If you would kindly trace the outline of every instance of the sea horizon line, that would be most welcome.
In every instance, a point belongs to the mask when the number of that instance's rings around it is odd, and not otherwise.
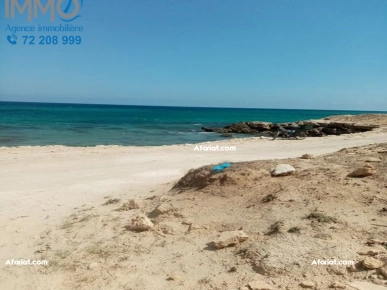
[[[168,105],[150,105],[120,104],[116,104],[94,103],[84,103],[62,102],[54,102],[26,101],[1,101],[0,99],[0,103],[31,104],[35,104],[58,105],[65,105],[88,106],[100,106],[123,107],[138,107],[161,108],[181,108],[204,109],[229,109],[252,110],[282,110],[303,111],[307,110],[308,111],[329,111],[352,112],[368,112],[383,113],[387,113],[387,111],[379,110],[369,110],[347,109],[327,109],[305,108],[279,108],[261,107],[263,108],[257,107],[222,107],[202,106],[198,106]]]

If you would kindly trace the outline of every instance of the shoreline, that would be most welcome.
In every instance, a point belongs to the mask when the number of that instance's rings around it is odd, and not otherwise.
[[[122,149],[154,149],[172,147],[184,147],[201,145],[229,143],[234,144],[241,144],[255,141],[259,140],[266,141],[272,141],[272,137],[262,136],[254,136],[251,134],[245,134],[250,136],[243,137],[229,138],[225,138],[224,140],[204,141],[205,142],[191,143],[174,144],[166,145],[151,145],[153,146],[145,145],[144,146],[138,145],[104,145],[82,146],[54,145],[32,145],[10,146],[0,146],[0,151],[3,150],[36,149],[66,149],[75,150],[79,149],[83,150],[88,149],[111,149],[115,148]],[[377,135],[382,133],[380,132],[385,128],[380,127],[367,132],[360,132],[347,134],[335,135],[330,135],[319,137],[307,137],[307,139],[311,140],[315,139],[332,138],[338,137],[347,138],[350,136],[359,136],[364,137],[364,134],[373,134]],[[212,134],[220,134],[215,132]],[[296,140],[288,140],[291,141],[298,141]],[[246,141],[248,142],[241,142]]]
[[[273,141],[256,137],[235,139],[230,139],[223,141],[205,142],[193,144],[188,144],[157,146],[121,146],[115,145],[88,147],[42,146],[0,147],[0,156],[3,166],[0,167],[0,173],[4,180],[0,193],[6,191],[28,190],[35,184],[42,185],[46,188],[56,188],[62,184],[64,179],[69,181],[62,186],[68,186],[72,184],[92,182],[119,177],[127,184],[135,178],[138,171],[142,171],[144,176],[149,172],[163,172],[155,175],[167,177],[160,179],[161,183],[168,182],[181,176],[190,169],[208,164],[226,161],[232,162],[299,157],[305,153],[318,155],[335,152],[345,147],[354,147],[387,142],[387,138],[382,128],[371,132],[314,138],[308,138],[304,140],[277,140]],[[215,145],[236,146],[236,152],[212,151],[194,151],[196,145],[210,146]],[[80,180],[81,175],[87,177],[90,173],[100,175],[99,179]],[[49,177],[58,177],[57,183],[44,181]],[[104,172],[103,168],[97,168],[104,165],[112,167],[106,167]],[[132,165],[139,166],[137,170],[133,170]],[[127,175],[122,175],[123,170],[127,170]],[[142,179],[145,184],[150,183],[146,179]],[[26,183],[31,186],[26,188]],[[52,172],[50,168],[56,169]],[[78,172],[78,176],[73,172]]]

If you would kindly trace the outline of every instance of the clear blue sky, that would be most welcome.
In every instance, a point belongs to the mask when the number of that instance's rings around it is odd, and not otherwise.
[[[382,110],[387,111],[387,0],[232,0],[132,0],[119,1],[85,0],[79,17],[70,24],[84,26],[85,32],[81,33],[83,43],[79,46],[45,46],[11,45],[6,41],[5,25],[26,25],[23,15],[12,20],[4,18],[4,0],[0,8],[0,101],[36,101],[147,105],[288,108]],[[39,18],[32,25],[51,24]],[[53,25],[66,24],[57,18]],[[23,33],[19,32],[18,36],[21,43]],[[37,36],[43,33],[33,33]]]

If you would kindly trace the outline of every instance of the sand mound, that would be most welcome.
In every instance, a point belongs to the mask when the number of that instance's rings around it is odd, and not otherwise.
[[[202,189],[209,186],[246,186],[259,181],[266,177],[271,176],[267,170],[260,169],[253,163],[248,163],[246,162],[241,164],[235,163],[221,172],[216,172],[212,170],[213,166],[204,166],[197,169],[193,169],[180,179],[174,187],[174,189]]]
[[[387,114],[361,114],[359,115],[345,115],[333,116],[326,118],[326,119],[330,121],[343,122],[349,122],[354,123],[367,124],[378,125],[387,126]]]
[[[368,270],[387,262],[387,234],[385,227],[387,200],[385,194],[387,186],[387,144],[348,148],[335,153],[308,159],[297,158],[281,160],[280,163],[292,165],[296,171],[290,175],[272,178],[268,172],[279,162],[274,160],[234,163],[223,172],[215,174],[211,172],[212,165],[190,170],[175,186],[177,190],[154,192],[152,197],[143,198],[141,209],[116,211],[120,204],[99,201],[95,207],[80,209],[56,228],[52,228],[41,234],[41,240],[36,246],[36,258],[48,259],[52,266],[40,270],[42,275],[62,275],[64,283],[57,289],[100,289],[151,290],[172,289],[181,290],[240,289],[259,280],[273,289],[301,290],[302,285],[315,285],[314,289],[327,289],[335,283],[345,284],[355,280],[366,281],[386,286],[387,278],[382,270]],[[130,230],[131,219],[141,212],[149,217],[154,226],[150,230],[140,232]],[[210,247],[213,242],[226,237],[225,244],[241,231],[248,238],[221,249]],[[367,177],[350,178],[347,174],[371,162],[375,173]],[[354,260],[357,266],[325,265],[313,266],[311,262],[319,260]],[[120,196],[121,202],[125,203],[125,196]]]

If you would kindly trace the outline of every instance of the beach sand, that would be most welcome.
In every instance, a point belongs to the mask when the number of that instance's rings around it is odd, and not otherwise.
[[[301,141],[289,140],[271,140],[263,138],[230,139],[225,141],[202,143],[202,145],[236,146],[236,152],[194,151],[196,144],[153,147],[100,146],[87,148],[55,146],[38,147],[0,148],[0,289],[76,289],[127,289],[237,289],[251,280],[264,279],[264,275],[243,268],[237,277],[224,278],[224,288],[218,278],[208,277],[204,274],[220,270],[221,259],[229,258],[215,256],[213,270],[207,253],[204,259],[199,258],[204,249],[197,250],[199,255],[191,258],[197,269],[197,274],[193,275],[189,257],[184,258],[185,270],[165,261],[184,250],[184,240],[167,240],[176,243],[176,252],[170,247],[159,247],[157,251],[148,257],[150,244],[163,241],[150,240],[149,233],[141,233],[124,239],[116,238],[120,242],[144,239],[144,254],[139,247],[139,257],[131,254],[128,259],[140,261],[133,269],[117,270],[117,260],[110,261],[107,256],[101,255],[93,267],[91,260],[83,261],[73,269],[68,268],[67,257],[79,247],[89,247],[100,241],[112,240],[110,246],[114,249],[114,240],[107,234],[96,237],[97,226],[86,217],[87,229],[72,227],[69,217],[87,213],[87,217],[95,216],[110,227],[109,221],[123,218],[112,211],[114,207],[101,205],[112,197],[125,201],[131,198],[144,199],[155,195],[158,203],[161,195],[167,195],[175,183],[191,169],[210,164],[215,164],[226,161],[239,162],[258,160],[267,160],[263,167],[275,164],[274,159],[297,158],[306,153],[316,156],[335,152],[341,149],[387,142],[386,126],[366,133],[305,139]],[[35,259],[45,257],[52,262],[61,254],[67,264],[56,270],[41,266],[4,266],[7,259]],[[219,211],[219,217],[225,217],[221,212],[231,204],[213,201],[221,206],[212,208],[213,212]],[[219,222],[213,231],[237,230],[237,224],[222,227]],[[202,243],[214,236],[213,232],[207,235],[201,234],[199,239]],[[111,267],[110,274],[106,274],[106,267],[99,268],[103,260]],[[295,286],[298,282],[284,279],[282,283]],[[157,204],[151,200],[146,206],[148,211]],[[188,202],[187,207],[202,207],[200,200],[196,205]],[[323,158],[317,160],[322,167],[327,161]],[[178,201],[175,206],[184,207],[184,201]],[[189,273],[195,281],[190,281],[184,273]],[[292,239],[292,247],[297,248],[297,241]],[[155,264],[163,269],[163,278]],[[247,232],[253,232],[251,226],[246,226]],[[205,223],[203,219],[196,219],[199,224]],[[351,158],[356,160],[356,150]],[[145,262],[154,259],[158,263]],[[193,242],[197,248],[198,239]],[[204,209],[203,214],[211,215]],[[189,201],[193,197],[185,196]],[[106,279],[97,279],[106,275]],[[274,283],[269,279],[265,279],[269,283]],[[113,227],[121,226],[118,222]],[[125,218],[130,221],[128,213]],[[156,267],[150,270],[146,267]]]

